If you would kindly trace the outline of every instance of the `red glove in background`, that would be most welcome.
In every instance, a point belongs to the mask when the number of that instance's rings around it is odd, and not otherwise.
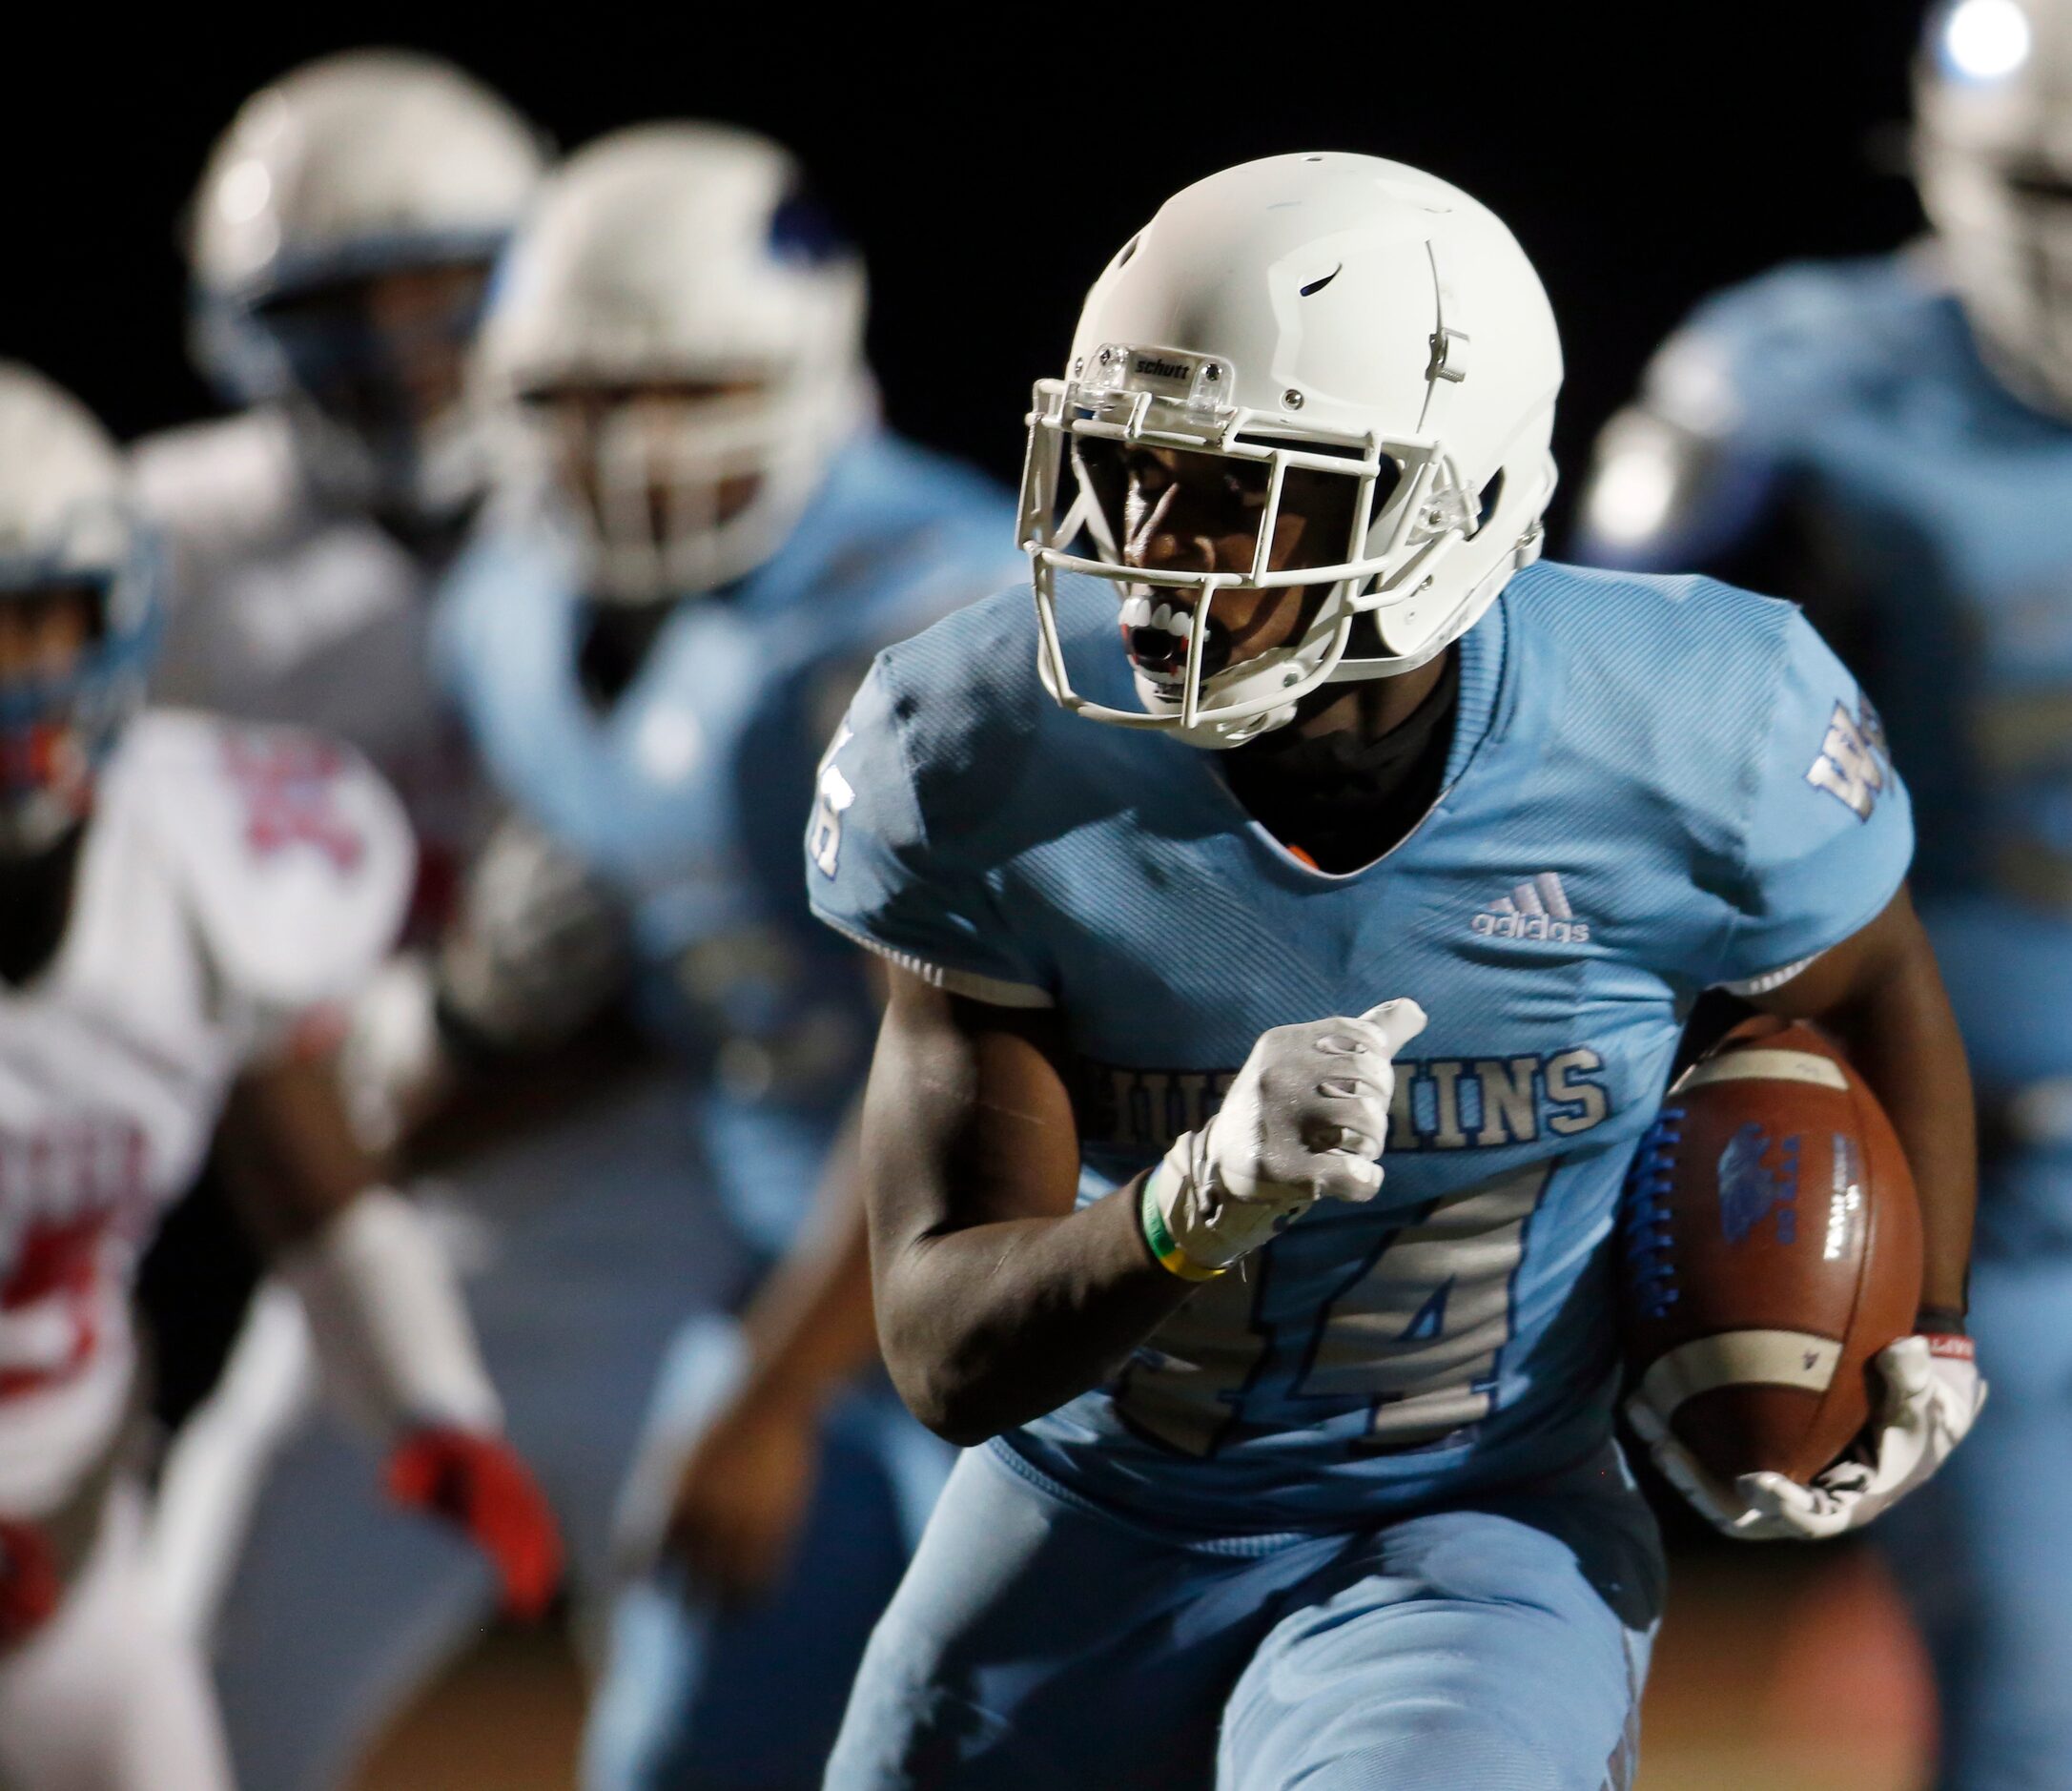
[[[60,1601],[62,1589],[54,1554],[43,1532],[32,1524],[0,1518],[0,1648],[20,1642],[52,1617]]]
[[[495,1434],[432,1427],[411,1432],[397,1445],[388,1461],[384,1482],[390,1497],[403,1507],[429,1513],[461,1528],[488,1557],[500,1575],[503,1614],[527,1622],[543,1616],[561,1580],[564,1552],[553,1514],[531,1472],[506,1440]]]

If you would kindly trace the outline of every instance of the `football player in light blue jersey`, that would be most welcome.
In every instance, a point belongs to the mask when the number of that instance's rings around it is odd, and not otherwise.
[[[1851,676],[1792,607],[1699,578],[1640,579],[1537,563],[1561,358],[1545,292],[1509,232],[1467,195],[1404,165],[1340,154],[1248,163],[1186,189],[1116,256],[1086,301],[1066,378],[1038,384],[1022,508],[1036,599],[1010,591],[881,654],[824,760],[806,873],[820,916],[893,965],[861,1142],[882,1343],[909,1405],[966,1454],[867,1654],[826,1781],[831,1788],[1528,1786],[1628,1785],[1662,1584],[1658,1544],[1612,1438],[1620,1188],[1692,1000],[1721,983],[1835,1029],[1896,1114],[1926,1204],[1932,1306],[1960,1304],[1972,1196],[1969,1092],[1954,1022],[1902,883],[1913,844],[1908,801]],[[1803,1488],[1769,1475],[1712,1481],[1647,1410],[1637,1413],[1679,1485],[1742,1534],[1823,1534],[1859,1523],[1926,1477],[1969,1427],[1980,1391],[1963,1339],[1910,1336],[1880,1358],[1884,1405],[1865,1450]],[[1629,1248],[1646,1271],[1657,1235],[1643,1225]]]
[[[760,136],[718,127],[666,123],[612,134],[557,171],[499,277],[479,349],[486,389],[513,410],[517,467],[506,501],[441,595],[440,655],[488,775],[515,810],[514,890],[537,891],[449,961],[441,998],[448,1028],[500,1050],[534,1048],[584,1011],[612,954],[568,947],[567,868],[624,916],[627,1000],[644,1028],[679,1062],[695,1175],[729,1214],[750,1289],[739,1312],[693,1318],[668,1351],[622,1513],[621,1554],[634,1571],[618,1600],[584,1761],[589,1786],[769,1791],[817,1784],[857,1659],[950,1466],[950,1451],[910,1418],[876,1368],[861,1204],[837,1143],[866,1064],[876,1008],[863,957],[813,922],[797,877],[797,836],[821,747],[872,652],[996,585],[1015,558],[1006,494],[880,427],[861,356],[864,270],[800,190],[792,157]],[[677,1186],[674,1229],[699,1223],[692,1197]]]
[[[1996,1406],[1972,1449],[1884,1534],[1927,1629],[1943,1698],[1943,1783],[1969,1791],[2072,1785],[2072,731],[2063,699],[2072,666],[2072,295],[2051,247],[2072,215],[2072,7],[2062,0],[1970,0],[1932,15],[1918,74],[1918,162],[1932,240],[1876,260],[1786,266],[1706,301],[1654,359],[1642,400],[1607,428],[1583,510],[1585,558],[1635,569],[1699,566],[1796,596],[1853,648],[1908,775],[1922,836],[1916,886],[1979,1082],[1984,1163],[1973,1328],[1996,1369]]]

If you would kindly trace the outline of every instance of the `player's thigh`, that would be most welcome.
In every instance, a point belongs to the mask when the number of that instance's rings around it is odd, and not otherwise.
[[[1977,1426],[1933,1481],[1898,1506],[1874,1531],[1922,1623],[1935,1660],[1944,1707],[1945,1781],[1972,1791],[2072,1787],[2072,1257],[2037,1257],[2017,1265],[1987,1255],[1973,1269],[1971,1324],[1992,1393]]]
[[[827,1790],[1051,1791],[1061,1785],[1129,1785],[1133,1791],[1200,1791],[1209,1775],[1221,1698],[1258,1634],[1258,1613],[1279,1583],[1300,1576],[1310,1557],[1305,1544],[1264,1558],[1239,1558],[1181,1548],[1036,1485],[992,1446],[970,1451],[958,1462],[904,1581],[870,1641],[829,1770]]]
[[[20,1647],[0,1655],[0,1782],[10,1791],[231,1791],[231,1772],[201,1661],[193,1646],[160,1618],[141,1546],[140,1500],[126,1488],[113,1499],[99,1541],[52,1622]]]
[[[1298,1591],[1241,1675],[1226,1707],[1216,1783],[1219,1791],[1392,1791],[1401,1786],[1475,1786],[1480,1791],[1623,1791],[1636,1765],[1639,1698],[1659,1609],[1660,1573],[1651,1529],[1637,1504],[1634,1513],[1605,1512],[1599,1524],[1569,1509],[1545,1529],[1523,1508],[1447,1512],[1403,1521],[1364,1540]]]
[[[824,1422],[813,1492],[782,1576],[766,1595],[738,1610],[721,1611],[695,1597],[678,1574],[664,1571],[626,1588],[615,1603],[608,1671],[593,1706],[585,1750],[585,1782],[595,1791],[768,1791],[817,1785],[871,1629],[897,1585],[916,1534],[915,1507],[924,1513],[946,1475],[952,1451],[918,1428],[884,1385],[867,1384],[836,1402]],[[687,1393],[710,1377],[693,1371],[681,1345],[672,1354],[671,1385]],[[713,1341],[722,1355],[735,1353],[730,1342]]]

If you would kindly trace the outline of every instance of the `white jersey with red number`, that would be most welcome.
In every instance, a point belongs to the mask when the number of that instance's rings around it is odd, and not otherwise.
[[[352,744],[369,758],[400,796],[421,844],[418,928],[429,933],[447,917],[454,883],[485,828],[486,805],[466,737],[431,675],[426,642],[432,588],[442,568],[419,558],[367,516],[327,505],[308,486],[288,423],[277,410],[259,408],[221,420],[170,430],[138,443],[132,459],[140,504],[161,532],[168,561],[167,633],[153,687],[155,700],[241,719],[308,726]]]
[[[128,1308],[133,1266],[161,1210],[190,1185],[235,1077],[303,1017],[353,993],[390,948],[402,918],[415,865],[409,826],[394,795],[355,751],[312,734],[152,710],[127,729],[105,772],[80,858],[66,934],[51,964],[20,990],[0,985],[0,1513],[35,1515],[53,1507],[106,1445],[123,1416],[134,1358]]]

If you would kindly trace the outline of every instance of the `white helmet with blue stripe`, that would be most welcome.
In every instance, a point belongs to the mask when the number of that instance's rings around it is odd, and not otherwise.
[[[214,149],[193,204],[188,242],[194,302],[191,342],[199,366],[236,402],[281,401],[290,411],[319,485],[338,500],[433,517],[460,508],[478,493],[484,468],[478,436],[456,391],[426,409],[421,391],[409,401],[410,355],[434,348],[461,363],[477,320],[488,268],[523,215],[545,164],[543,139],[508,104],[460,70],[417,52],[376,49],[329,55],[297,69],[250,98]],[[362,318],[328,316],[308,301],[398,272],[444,268],[475,271],[446,308],[406,321],[418,340],[387,340]],[[339,401],[338,392],[380,390],[384,381],[398,393],[393,404]]]
[[[862,259],[809,196],[798,162],[775,141],[734,127],[673,120],[623,129],[583,148],[553,173],[500,273],[478,349],[478,376],[488,398],[537,425],[512,435],[543,451],[559,473],[595,598],[652,603],[714,589],[751,571],[777,550],[816,490],[835,451],[872,408],[861,350],[867,282]]]
[[[80,402],[47,379],[19,363],[0,361],[0,607],[78,602],[83,607],[77,649],[59,665],[35,652],[0,670],[0,855],[16,856],[47,851],[83,819],[91,803],[94,774],[123,725],[140,705],[156,628],[154,555],[127,501],[122,460],[111,437]]]

